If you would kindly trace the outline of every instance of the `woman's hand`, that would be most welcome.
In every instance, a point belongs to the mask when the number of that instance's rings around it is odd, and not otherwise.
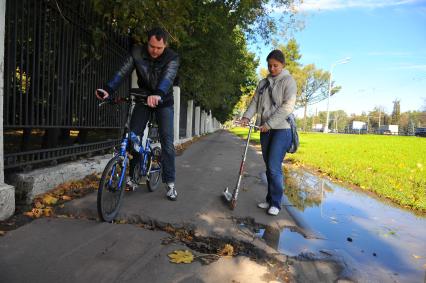
[[[240,122],[241,126],[247,126],[249,123],[250,121],[251,120],[245,117],[242,117],[239,122]]]
[[[259,127],[260,132],[263,132],[264,133],[269,131],[269,127],[268,127],[264,124]]]

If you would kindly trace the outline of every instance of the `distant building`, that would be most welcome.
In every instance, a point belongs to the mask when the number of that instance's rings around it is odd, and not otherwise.
[[[349,132],[352,133],[359,133],[357,134],[366,133],[367,131],[367,124],[366,122],[358,121],[352,121],[351,125],[350,123]]]
[[[391,135],[398,135],[399,126],[397,125],[382,125],[378,130],[379,135],[380,134]]]

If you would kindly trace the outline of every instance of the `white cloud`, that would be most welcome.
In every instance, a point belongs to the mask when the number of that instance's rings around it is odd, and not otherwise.
[[[401,64],[403,65],[393,66],[395,67],[390,67],[389,70],[417,70],[426,71],[426,64]]]
[[[398,6],[416,3],[425,2],[425,0],[304,0],[302,4],[296,9],[302,11],[319,11],[344,9],[353,8],[378,8],[392,6]]]
[[[377,52],[368,52],[367,55],[372,56],[408,56],[413,55],[409,52],[397,52],[391,51],[379,51]]]

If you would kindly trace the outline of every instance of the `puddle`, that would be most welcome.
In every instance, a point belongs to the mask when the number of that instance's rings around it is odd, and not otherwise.
[[[367,195],[341,186],[299,169],[293,169],[286,172],[286,190],[283,204],[301,225],[315,235],[308,239],[296,232],[285,229],[272,238],[265,230],[259,230],[258,236],[263,238],[273,247],[285,254],[295,256],[303,254],[311,254],[317,257],[333,257],[340,260],[346,265],[349,272],[360,282],[426,282],[426,217],[417,216],[407,211],[389,205]]]

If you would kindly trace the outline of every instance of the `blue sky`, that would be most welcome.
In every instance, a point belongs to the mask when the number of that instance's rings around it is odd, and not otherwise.
[[[426,0],[378,0],[374,1],[364,0],[351,1],[347,0],[305,0],[299,11],[299,18],[304,21],[305,28],[293,34],[299,45],[302,56],[301,63],[305,65],[312,63],[321,69],[328,70],[334,62],[346,57],[352,57],[349,63],[336,66],[333,71],[333,80],[342,87],[341,91],[330,99],[330,110],[344,109],[348,114],[355,113],[359,114],[363,111],[367,112],[378,106],[384,107],[386,113],[391,113],[393,106],[392,100],[399,99],[401,103],[401,111],[420,110],[424,104],[426,97]],[[266,67],[265,58],[272,47],[264,47],[260,50],[255,51],[260,59],[261,67]],[[327,110],[325,101],[309,107],[308,113]]]

